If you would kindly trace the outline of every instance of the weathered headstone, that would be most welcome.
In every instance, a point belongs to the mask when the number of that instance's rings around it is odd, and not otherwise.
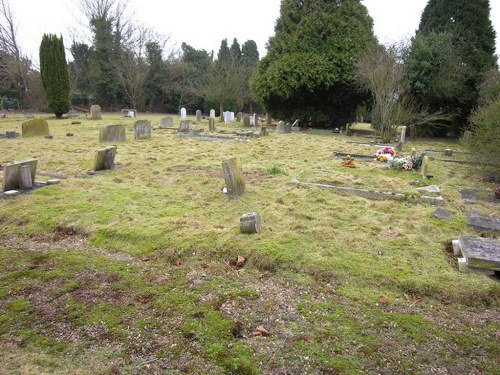
[[[224,112],[224,121],[226,124],[231,123],[231,113],[229,111],[225,111],[227,112]]]
[[[182,120],[178,129],[178,132],[184,133],[188,133],[190,131],[191,121],[187,120]]]
[[[98,105],[92,105],[90,109],[90,119],[93,120],[101,120],[102,118],[101,107]]]
[[[186,119],[187,115],[186,109],[184,108],[185,107],[181,108],[180,114],[180,118],[182,119]]]
[[[240,229],[241,233],[246,234],[255,234],[255,233],[259,234],[261,231],[261,220],[259,215],[255,212],[251,213],[247,213],[240,217]]]
[[[458,244],[454,244],[454,253],[456,245],[458,245],[457,253],[460,253],[463,257],[467,266],[473,268],[488,271],[500,271],[500,241],[492,239],[479,237],[464,236],[459,238]]]
[[[239,158],[232,158],[222,163],[224,175],[227,191],[229,197],[234,199],[244,194],[245,189],[245,185],[244,178],[242,170],[241,162]]]
[[[282,134],[285,133],[285,125],[283,121],[279,121],[276,127],[276,133]]]
[[[202,121],[202,114],[201,110],[197,110],[196,113],[196,122],[199,123]]]
[[[402,126],[401,129],[400,141],[403,145],[405,142],[406,132],[407,128],[406,126]]]
[[[130,118],[135,118],[137,115],[137,111],[134,109],[123,109],[121,110],[121,114],[123,117]]]
[[[216,110],[212,109],[210,111],[210,116],[208,117],[213,118],[215,119],[215,111]]]
[[[237,115],[236,120],[238,123],[242,121],[243,114],[241,113],[243,112],[238,112]]]
[[[126,126],[122,124],[117,124],[115,125],[110,125],[104,126],[100,128],[100,134],[99,138],[100,142],[122,142],[126,141]]]
[[[95,157],[93,171],[105,170],[109,170],[114,169],[115,164],[114,161],[117,149],[117,146],[107,146],[109,147],[102,148],[97,150]]]
[[[248,115],[244,115],[243,118],[243,126],[245,127],[249,127],[251,126],[250,121],[250,116]]]
[[[428,156],[427,155],[423,157],[421,168],[421,174],[423,179],[427,179],[429,167],[429,163],[430,164]]]
[[[32,119],[22,123],[22,137],[39,136],[44,136],[49,135],[49,129],[47,121],[40,119]]]
[[[496,217],[492,215],[484,215],[479,212],[475,210],[470,211],[465,213],[469,221],[470,226],[480,231],[491,231],[500,232],[500,218]]]
[[[139,120],[141,121],[136,121],[134,125],[134,139],[141,139],[150,138],[151,136],[151,122],[148,120]]]
[[[291,133],[292,129],[292,124],[290,123],[286,123],[284,127],[284,133]]]
[[[19,189],[24,190],[28,190],[33,188],[33,182],[32,180],[30,166],[26,164],[20,167],[19,174]]]
[[[20,188],[21,167],[28,166],[30,174],[31,179],[31,183],[34,184],[36,176],[37,165],[38,159],[25,159],[8,164],[4,165],[3,178],[3,184],[2,191],[15,190]],[[22,173],[26,173],[26,169],[25,171]]]
[[[272,120],[271,116],[267,113],[266,114],[266,125],[270,125],[272,124]]]
[[[209,132],[215,132],[215,119],[211,117],[210,119],[209,117]]]
[[[347,137],[349,134],[349,132],[350,128],[349,130],[350,124],[348,124],[350,123],[346,124],[346,133],[345,133]]]
[[[446,210],[442,208],[438,208],[433,212],[432,217],[435,218],[447,221],[451,221],[453,217],[451,213]]]
[[[469,145],[471,142],[473,135],[471,131],[464,131],[463,136],[462,134],[461,142],[465,144],[465,145]]]
[[[169,128],[173,126],[173,118],[171,117],[165,117],[161,119],[159,124],[159,128]]]
[[[449,156],[451,157],[453,153],[452,150],[453,149],[446,149],[444,150],[444,154],[445,156]]]

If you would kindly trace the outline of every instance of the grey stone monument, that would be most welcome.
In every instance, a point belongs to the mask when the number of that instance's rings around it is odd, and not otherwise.
[[[93,169],[94,171],[105,170],[109,170],[114,169],[115,164],[114,161],[117,149],[117,146],[109,146],[104,148],[98,149],[96,152]]]
[[[178,132],[183,133],[187,133],[190,131],[191,121],[187,120],[182,120],[178,129]]]
[[[243,126],[245,127],[249,127],[251,126],[250,121],[250,116],[248,115],[244,115],[243,118]]]
[[[104,126],[100,128],[100,134],[99,138],[100,142],[122,142],[126,141],[126,126],[122,124],[118,124],[116,125],[110,125]]]
[[[238,123],[242,121],[242,112],[238,112],[236,118],[236,120]]]
[[[276,127],[276,133],[281,134],[285,133],[285,125],[283,121],[279,121]]]
[[[139,120],[141,121],[136,121],[134,125],[134,139],[143,139],[150,138],[151,136],[151,122],[148,120]]]
[[[210,111],[210,116],[209,117],[211,118],[215,118],[215,111],[216,110],[212,109]]]
[[[230,198],[234,199],[239,197],[243,195],[245,190],[245,185],[241,162],[239,158],[232,158],[225,161],[222,164],[227,191]]]
[[[211,118],[213,117],[209,118],[209,132],[215,132],[215,118]]]
[[[161,119],[159,124],[159,128],[169,128],[173,126],[173,118],[168,116]]]
[[[202,114],[201,110],[197,110],[196,113],[196,122],[199,123],[202,121]]]
[[[260,217],[257,212],[253,212],[251,213],[247,213],[240,217],[240,229],[241,233],[246,234],[259,234],[261,231],[261,221]]]
[[[49,135],[49,129],[47,121],[40,119],[32,119],[22,123],[22,137],[41,136],[45,136]]]
[[[90,119],[93,120],[101,120],[102,118],[101,107],[98,105],[92,105],[90,109]]]

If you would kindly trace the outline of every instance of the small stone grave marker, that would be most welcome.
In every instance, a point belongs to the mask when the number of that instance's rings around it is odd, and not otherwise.
[[[242,121],[243,114],[241,113],[243,112],[238,112],[236,116],[236,120],[238,123]]]
[[[197,110],[196,113],[196,122],[199,123],[202,121],[202,114],[201,110]]]
[[[35,183],[37,164],[38,160],[31,158],[29,159],[25,159],[8,164],[4,165],[3,178],[3,191],[16,190],[21,188],[21,185],[25,187],[31,182],[31,186]]]
[[[500,271],[500,241],[487,238],[467,236],[459,237],[458,243],[454,243],[454,252],[458,255],[462,255],[465,261],[466,266],[471,268],[484,270],[487,271]]]
[[[286,123],[284,127],[284,133],[291,133],[292,129],[292,124],[290,123]]]
[[[500,218],[496,217],[492,215],[484,215],[479,212],[475,210],[470,211],[465,213],[469,221],[470,226],[480,231],[491,231],[500,232]]]
[[[421,168],[421,173],[422,177],[424,180],[428,178],[428,176],[429,164],[430,164],[428,156],[427,155],[423,157]]]
[[[225,111],[227,112],[224,112],[224,123],[228,124],[231,123],[231,113],[229,111]]]
[[[93,171],[105,170],[113,170],[115,165],[114,161],[117,149],[117,146],[107,146],[109,147],[102,148],[97,150],[95,157]]]
[[[210,111],[210,116],[209,117],[211,118],[215,118],[215,111],[216,110],[212,109]]]
[[[268,134],[267,128],[266,126],[262,126],[261,128],[260,135],[263,136],[267,136]]]
[[[232,158],[225,161],[222,164],[224,175],[228,196],[233,199],[237,198],[244,194],[245,189],[245,185],[241,162],[239,158]]]
[[[186,109],[183,107],[182,106],[180,113],[180,118],[182,119],[186,119],[187,115]]]
[[[183,133],[187,133],[190,131],[191,121],[187,120],[182,120],[178,129],[178,132]]]
[[[276,127],[276,133],[280,134],[284,134],[285,132],[285,125],[283,121],[279,121]]]
[[[49,129],[47,121],[40,119],[32,119],[22,123],[22,137],[41,136],[45,136],[49,135]]]
[[[134,125],[134,139],[143,139],[150,138],[151,136],[151,122],[148,120],[139,120],[141,121],[136,121]]]
[[[101,120],[102,118],[101,107],[98,105],[92,105],[90,109],[90,119],[93,120]]]
[[[173,118],[169,116],[168,116],[161,119],[159,124],[159,128],[169,128],[173,126]]]
[[[251,126],[250,121],[250,116],[248,115],[244,115],[243,118],[243,126],[245,127],[249,127]]]
[[[210,117],[209,120],[209,132],[215,132],[215,119],[212,117]]]
[[[100,134],[99,138],[100,142],[126,142],[126,126],[122,124],[117,124],[115,125],[110,125],[104,126],[100,128]]]
[[[248,213],[241,216],[240,221],[240,229],[241,233],[246,234],[259,234],[261,231],[261,221],[260,216],[255,212],[251,212],[253,213]]]

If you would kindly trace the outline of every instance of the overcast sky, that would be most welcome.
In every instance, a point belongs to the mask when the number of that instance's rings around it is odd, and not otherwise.
[[[170,35],[170,40],[179,47],[183,41],[198,49],[213,50],[217,53],[222,39],[227,38],[230,44],[235,36],[241,45],[247,40],[252,39],[256,42],[261,56],[265,53],[265,46],[269,37],[273,35],[275,22],[279,15],[280,0],[128,0],[128,12],[136,22],[143,24],[164,35]],[[9,0],[18,29],[18,39],[24,53],[38,61],[38,49],[43,33],[63,34],[66,48],[70,46],[75,30],[84,28],[77,23],[83,18],[79,9],[79,0]],[[427,0],[362,0],[374,21],[374,31],[380,42],[384,43],[397,41],[414,35]],[[490,16],[497,35],[497,55],[500,49],[500,0],[490,0],[491,10]]]

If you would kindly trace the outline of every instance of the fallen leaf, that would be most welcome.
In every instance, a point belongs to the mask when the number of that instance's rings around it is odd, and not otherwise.
[[[236,263],[236,267],[242,267],[244,264],[246,260],[246,258],[242,256],[238,256]]]

